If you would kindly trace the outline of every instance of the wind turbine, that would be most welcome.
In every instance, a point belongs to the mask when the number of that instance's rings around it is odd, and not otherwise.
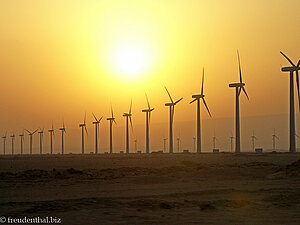
[[[48,130],[48,131],[50,134],[50,152],[52,155],[53,151],[53,138],[54,134],[53,123],[52,121],[52,125],[51,129]]]
[[[216,141],[218,140],[216,136],[215,137],[215,132],[214,135],[212,139],[213,139],[213,149],[216,149]]]
[[[235,133],[236,131],[235,144],[235,151],[236,153],[240,153],[240,121],[239,102],[239,98],[242,91],[244,92],[248,100],[249,100],[249,98],[244,86],[245,86],[245,83],[243,83],[242,78],[241,66],[240,63],[239,52],[237,51],[239,67],[239,71],[240,81],[239,83],[233,83],[229,84],[229,87],[231,87],[235,88],[236,92],[236,126]]]
[[[84,139],[84,133],[85,131],[87,135],[88,134],[86,126],[86,114],[85,112],[84,121],[83,123],[78,126],[81,127],[82,135],[82,154],[84,154],[84,146],[85,148]]]
[[[132,106],[132,102],[131,100],[130,108],[128,113],[123,113],[123,117],[126,117],[126,153],[129,153],[129,127],[128,120],[130,121],[131,129],[133,133],[132,118],[131,120],[132,114],[131,115]]]
[[[163,140],[164,148],[164,152],[166,152],[166,141],[169,139],[164,137]]]
[[[181,98],[178,100],[174,102],[167,88],[165,87],[166,90],[169,97],[171,101],[170,103],[165,103],[165,106],[168,106],[170,111],[170,115],[169,118],[170,116],[169,127],[169,153],[173,153],[173,123],[174,115],[175,105],[180,102],[183,98]]]
[[[14,143],[15,135],[14,134],[10,136],[12,139],[12,155],[14,155]]]
[[[276,139],[279,140],[279,139],[275,132],[275,128],[272,135],[273,149],[273,151],[276,151]]]
[[[3,153],[5,156],[6,152],[6,132],[4,136],[2,136],[3,140]]]
[[[111,105],[111,117],[106,119],[109,120],[110,124],[110,153],[112,153],[113,144],[112,141],[113,143],[112,136],[113,121],[116,125],[116,123],[113,113],[113,109]]]
[[[177,148],[178,154],[180,151],[180,141],[181,143],[180,135],[177,139]]]
[[[38,130],[37,128],[34,132],[30,132],[29,130],[25,129],[26,133],[27,131],[30,137],[30,154],[32,154],[32,140],[33,136]]]
[[[252,150],[255,151],[255,140],[257,140],[257,138],[254,134],[254,130],[253,133],[251,137],[252,143]]]
[[[148,107],[148,109],[145,109],[141,111],[146,113],[146,153],[149,153],[150,152],[149,147],[149,126],[151,117],[151,113],[154,109],[155,108],[151,108],[150,105],[147,95],[145,93]]]
[[[63,126],[60,128],[58,129],[61,131],[62,139],[62,156],[64,153],[64,135],[66,132],[66,130],[65,125],[63,120]]]
[[[43,150],[43,144],[42,146],[43,141],[43,137],[44,129],[40,129],[40,131],[38,133],[40,137],[40,152],[41,156],[43,153],[42,148]]]
[[[299,83],[299,76],[298,72],[300,69],[300,59],[297,64],[296,66],[283,52],[280,52],[290,63],[293,66],[286,67],[282,67],[281,70],[283,72],[290,72],[290,135],[289,141],[290,141],[289,151],[292,152],[296,152],[296,142],[295,123],[295,119],[294,92],[294,71],[296,74],[296,78],[297,90],[299,102],[299,111],[300,109],[300,102]]]
[[[233,143],[234,137],[232,133],[232,132],[231,130],[230,143],[230,152],[234,151],[233,150]]]
[[[95,113],[92,113],[95,120],[93,123],[95,126],[95,154],[98,154],[98,139],[100,131],[100,121],[102,120],[103,116],[99,119],[97,119],[97,117],[93,114]]]
[[[23,129],[23,133],[19,135],[20,137],[20,146],[21,156],[23,153],[23,147],[24,135],[24,131]]]
[[[197,101],[197,153],[201,153],[202,149],[201,148],[201,127],[200,110],[200,100],[202,99],[203,102],[205,106],[210,117],[212,117],[208,107],[204,98],[205,96],[203,92],[204,92],[203,88],[204,84],[204,69],[203,67],[202,84],[201,88],[201,92],[200,94],[192,95],[192,98],[194,98],[190,103],[190,104],[196,101]]]

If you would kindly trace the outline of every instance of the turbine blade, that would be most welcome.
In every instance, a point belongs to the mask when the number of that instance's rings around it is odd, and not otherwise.
[[[111,107],[111,112],[112,118],[114,118],[112,104]]]
[[[198,99],[195,99],[197,98],[193,99],[190,103],[190,104],[196,101]]]
[[[300,61],[299,59],[297,66],[298,68],[300,65]]]
[[[150,124],[151,116],[151,111],[149,111],[149,122]]]
[[[84,126],[86,134],[88,135],[88,132],[86,126]]]
[[[30,133],[31,132],[26,129],[24,129],[24,130],[30,134]],[[6,134],[5,135],[6,137]]]
[[[240,83],[242,83],[242,74],[241,69],[240,60],[239,51],[237,50],[238,61],[239,65],[239,71],[240,79]]]
[[[175,102],[175,105],[180,102],[183,98],[181,98]]]
[[[132,119],[130,115],[129,118],[132,132],[133,134],[133,128]]]
[[[36,129],[32,134],[32,135],[38,131],[38,129]]]
[[[98,121],[96,115],[95,117],[94,113],[92,113],[93,116],[96,121]]]
[[[299,74],[297,69],[296,72],[296,77],[297,91],[298,95],[299,107],[299,112],[300,110],[300,100],[299,85]],[[300,63],[300,60],[299,61]]]
[[[204,98],[202,98],[204,104],[210,116],[211,117],[212,117],[209,109]]]
[[[102,120],[103,116],[97,121],[100,122]]]
[[[165,87],[166,90],[170,99],[172,103],[174,103],[172,98],[167,88]]]
[[[249,101],[249,99],[248,95],[244,87],[242,87],[242,89],[246,96]]]
[[[171,124],[173,124],[174,114],[175,109],[174,105],[172,106],[171,107],[172,113],[171,120]]]
[[[117,126],[117,124],[115,120],[114,118],[113,121]]]
[[[86,124],[86,111],[85,113],[84,120],[84,124]]]
[[[281,55],[282,54],[294,67],[295,65],[284,53],[280,51]]]
[[[203,91],[204,81],[204,66],[203,68],[203,72],[202,81],[201,94],[202,95],[203,95]]]
[[[149,111],[151,109],[148,98],[146,93],[145,93],[148,106]]]
[[[129,114],[131,114],[132,106],[132,101],[131,99],[130,109],[129,110]]]

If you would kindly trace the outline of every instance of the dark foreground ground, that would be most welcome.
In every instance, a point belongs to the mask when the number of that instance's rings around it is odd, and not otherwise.
[[[62,219],[62,224],[74,225],[79,224],[85,225],[110,224],[249,224],[300,224],[300,160],[300,154],[226,154],[190,154],[112,155],[99,155],[33,156],[0,156],[0,216],[20,218],[37,216],[42,217],[50,216]]]

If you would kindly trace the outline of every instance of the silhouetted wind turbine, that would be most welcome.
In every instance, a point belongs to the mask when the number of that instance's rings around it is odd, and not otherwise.
[[[169,127],[169,153],[173,153],[173,123],[174,115],[175,105],[180,102],[183,98],[181,98],[178,100],[174,102],[167,88],[165,87],[166,90],[169,97],[171,101],[171,103],[165,103],[165,106],[168,106],[170,111],[170,115],[169,118],[170,116]]]
[[[109,120],[110,124],[110,153],[112,153],[113,146],[112,133],[113,129],[112,131],[113,121],[116,125],[116,123],[113,113],[113,109],[111,105],[111,117],[106,119]]]
[[[169,139],[164,137],[163,140],[164,148],[164,152],[166,152],[166,141]]]
[[[19,135],[20,137],[20,146],[21,156],[23,153],[23,147],[24,135],[24,131],[23,129],[23,133]]]
[[[239,83],[233,83],[229,84],[229,87],[231,87],[235,88],[236,92],[236,128],[235,130],[236,134],[235,141],[236,143],[235,148],[235,152],[238,153],[240,152],[240,122],[239,103],[239,98],[242,90],[244,92],[248,100],[249,100],[249,98],[244,86],[245,86],[245,83],[243,83],[242,78],[241,66],[240,63],[239,52],[237,51],[239,67],[239,71],[240,81]]]
[[[97,117],[93,114],[95,113],[92,113],[95,120],[93,123],[95,126],[95,154],[98,154],[98,139],[100,131],[100,121],[102,120],[103,116],[99,119],[97,119]]]
[[[201,127],[200,110],[200,99],[202,99],[205,106],[210,117],[212,117],[208,107],[204,98],[205,97],[203,88],[204,84],[204,67],[203,69],[202,84],[201,88],[201,92],[200,94],[192,95],[192,98],[194,98],[190,103],[190,104],[196,101],[197,101],[197,153],[201,153]]]
[[[12,139],[12,155],[14,155],[14,143],[15,135],[14,134],[10,136]]]
[[[53,138],[54,132],[53,123],[52,121],[52,125],[51,129],[48,130],[48,131],[50,135],[50,154],[53,154]]]
[[[131,100],[130,108],[128,113],[123,113],[123,117],[126,117],[126,153],[129,153],[129,127],[128,120],[130,121],[131,129],[133,133],[132,118],[131,119],[132,115],[131,113],[132,107],[132,102]]]
[[[61,132],[62,138],[61,142],[62,140],[61,144],[62,144],[61,148],[62,146],[62,156],[64,153],[64,135],[66,132],[65,124],[64,123],[64,119],[63,122],[63,126],[60,128],[59,129]]]
[[[78,126],[81,127],[82,135],[82,154],[84,154],[85,143],[84,142],[84,133],[85,131],[87,135],[88,134],[86,126],[86,113],[84,117],[84,122]]]
[[[150,134],[149,125],[150,125],[151,113],[154,109],[155,108],[151,108],[150,105],[147,95],[146,94],[147,106],[148,104],[148,109],[145,109],[141,111],[146,113],[146,153],[149,153],[150,149],[149,151],[149,132]]]
[[[213,140],[213,149],[216,149],[216,141],[218,140],[216,136],[215,135],[214,133]]]
[[[255,151],[255,140],[257,140],[257,138],[254,134],[254,130],[253,133],[251,137],[252,143],[252,150]]]
[[[30,154],[32,154],[32,140],[33,136],[38,130],[37,128],[34,132],[30,132],[29,130],[25,129],[26,133],[27,131],[30,137]]]
[[[279,140],[279,139],[275,132],[275,128],[272,135],[273,149],[273,151],[276,151],[276,139]]]
[[[40,154],[43,154],[43,150],[42,152],[43,147],[42,142],[43,144],[43,137],[44,129],[39,129],[41,130],[37,133],[39,133],[40,141]]]
[[[290,63],[292,66],[287,67],[283,67],[282,66],[281,71],[286,72],[290,72],[290,135],[289,141],[290,141],[289,151],[292,152],[296,152],[296,146],[295,133],[295,118],[294,99],[294,72],[296,72],[296,78],[297,90],[299,102],[299,111],[300,109],[300,102],[299,83],[299,76],[298,72],[300,69],[300,59],[297,64],[296,66],[283,52],[280,52]]]
[[[5,135],[1,138],[3,138],[3,153],[5,156],[6,152],[6,132]]]

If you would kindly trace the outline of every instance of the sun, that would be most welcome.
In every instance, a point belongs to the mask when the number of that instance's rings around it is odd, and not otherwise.
[[[147,69],[149,65],[149,57],[148,53],[145,48],[145,47],[137,45],[131,44],[130,45],[126,45],[118,47],[114,52],[112,62],[113,60],[113,66],[116,72],[118,77],[121,77],[125,79],[136,79],[141,77],[145,74]]]

